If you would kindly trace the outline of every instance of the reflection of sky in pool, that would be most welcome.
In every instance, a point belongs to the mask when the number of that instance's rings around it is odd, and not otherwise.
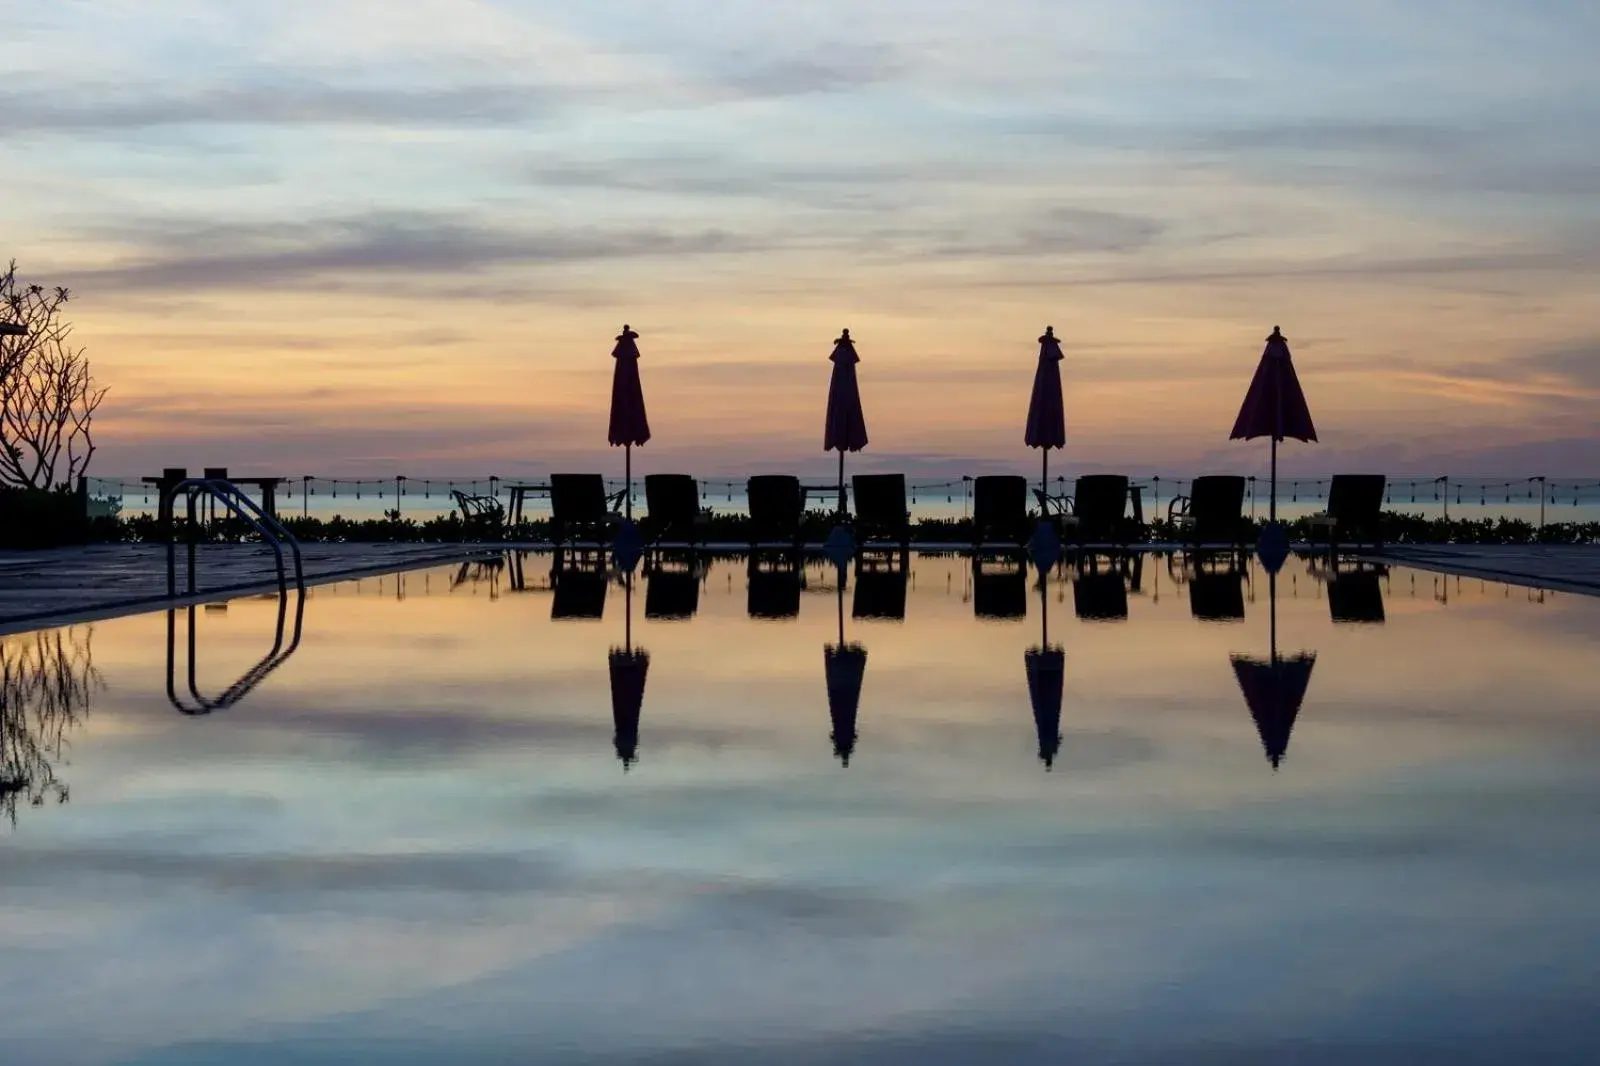
[[[15,828],[0,827],[0,1046],[8,1063],[653,1062],[1589,1062],[1600,928],[1600,700],[1600,602],[1398,570],[1336,586],[1295,560],[1278,581],[1277,650],[1311,668],[1300,710],[1247,707],[1233,659],[1271,660],[1266,578],[1185,580],[1181,566],[1149,558],[1138,575],[1052,581],[1046,596],[952,558],[915,559],[902,622],[864,616],[898,611],[895,581],[852,579],[842,599],[845,643],[866,650],[850,765],[836,759],[824,647],[839,644],[840,603],[832,573],[808,569],[796,619],[751,619],[752,605],[781,616],[784,578],[718,562],[697,586],[640,575],[630,601],[611,584],[599,619],[554,620],[547,559],[528,557],[519,591],[509,570],[419,573],[312,590],[296,653],[233,707],[190,719],[166,702],[162,613],[62,631],[63,649],[91,652],[100,683],[60,755],[42,752],[71,798],[32,809],[18,792]],[[270,648],[278,603],[254,598],[199,613],[197,688],[220,693]],[[1047,773],[1030,695],[1027,651],[1041,644],[1041,603],[1065,659],[1059,749]],[[610,652],[630,641],[648,652],[636,761],[625,773],[615,751]],[[36,636],[6,637],[11,723],[30,710],[16,685]],[[558,613],[593,613],[578,584]],[[1288,747],[1274,772],[1262,739]],[[13,773],[22,736],[7,728]],[[176,625],[181,693],[184,620]]]

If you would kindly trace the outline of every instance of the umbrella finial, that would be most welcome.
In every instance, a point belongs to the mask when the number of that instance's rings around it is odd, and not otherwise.
[[[622,333],[617,338],[618,341],[636,339],[640,336],[637,332],[632,330],[630,325],[625,323],[622,329]]]
[[[1272,337],[1281,337],[1281,331],[1279,325],[1274,325],[1272,333]]]
[[[838,342],[848,342],[851,340],[849,328],[843,328],[841,331],[841,336],[838,340]]]

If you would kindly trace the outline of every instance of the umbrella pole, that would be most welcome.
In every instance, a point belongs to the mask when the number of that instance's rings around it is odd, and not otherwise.
[[[631,654],[631,609],[632,575],[630,571],[625,577],[625,650]]]
[[[1271,440],[1270,490],[1269,503],[1269,521],[1276,523],[1276,484],[1278,439],[1275,435]]]
[[[1048,490],[1048,457],[1049,447],[1041,448],[1042,457],[1041,478],[1041,518],[1047,517],[1049,495]]]
[[[631,444],[626,444],[625,449],[625,517],[631,522]]]
[[[837,500],[839,517],[841,521],[845,519],[846,513],[844,472],[845,450],[841,447],[839,451]]]
[[[1269,634],[1270,656],[1271,661],[1275,665],[1277,661],[1276,628],[1276,573],[1269,573]]]

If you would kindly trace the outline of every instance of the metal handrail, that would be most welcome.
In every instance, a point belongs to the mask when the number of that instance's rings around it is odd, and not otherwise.
[[[195,594],[196,499],[202,492],[219,501],[236,516],[249,524],[273,550],[280,592],[287,587],[283,547],[286,543],[291,548],[295,569],[295,585],[304,588],[303,561],[298,541],[286,527],[247,496],[232,482],[226,479],[188,478],[165,487],[160,511],[170,519],[173,503],[180,491],[186,495],[188,528],[187,594]],[[169,522],[166,532],[168,596],[177,596],[176,580],[175,539]]]
[[[167,612],[167,657],[166,688],[169,701],[179,712],[191,717],[203,716],[238,703],[295,653],[301,642],[306,591],[303,585],[297,589],[296,607],[292,637],[286,649],[284,643],[288,593],[286,588],[280,589],[274,642],[270,651],[217,697],[209,698],[200,693],[196,678],[196,657],[197,635],[195,606],[187,607],[187,686],[194,703],[190,705],[178,694],[176,686],[176,608],[169,608]]]

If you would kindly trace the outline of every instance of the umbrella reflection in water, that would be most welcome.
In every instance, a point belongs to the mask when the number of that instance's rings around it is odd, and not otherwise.
[[[1065,650],[1061,645],[1051,645],[1048,635],[1048,610],[1047,571],[1041,570],[1039,583],[1041,610],[1041,640],[1039,646],[1026,649],[1025,666],[1030,701],[1035,721],[1039,746],[1039,757],[1047,770],[1051,770],[1061,744],[1060,722],[1064,685]]]
[[[841,564],[838,568],[837,609],[838,643],[825,645],[825,674],[834,752],[843,766],[848,766],[857,740],[856,723],[868,652],[860,644],[846,643],[844,635],[844,586],[846,582],[846,568]]]
[[[639,723],[650,656],[645,650],[633,648],[631,640],[631,608],[633,575],[629,573],[623,576],[625,592],[625,640],[623,648],[611,648],[608,664],[615,734],[614,743],[617,756],[626,771],[638,759]]]
[[[1231,656],[1235,676],[1255,722],[1266,755],[1275,771],[1285,756],[1292,731],[1305,696],[1316,657],[1314,652],[1302,651],[1292,656],[1280,656],[1277,649],[1276,600],[1276,574],[1269,574],[1270,655],[1268,660],[1239,655]]]

